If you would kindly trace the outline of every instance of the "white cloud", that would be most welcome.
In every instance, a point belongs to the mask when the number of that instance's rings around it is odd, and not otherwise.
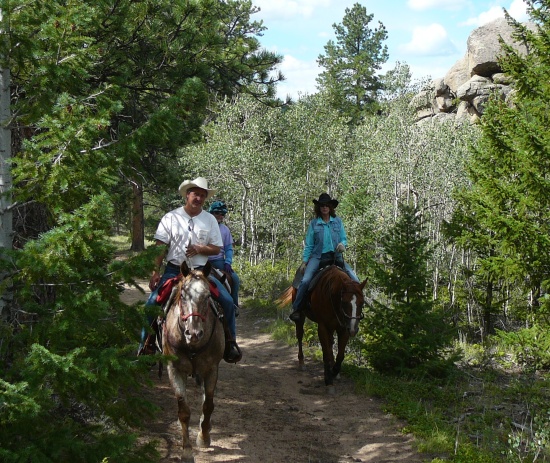
[[[461,25],[472,26],[481,26],[490,22],[496,19],[504,16],[503,12],[502,7],[496,6],[489,9],[488,11],[480,13],[477,17],[471,18],[461,24]]]
[[[261,9],[260,15],[264,20],[268,19],[272,20],[283,19],[296,19],[296,17],[311,18],[313,14],[317,9],[326,8],[330,6],[331,0],[253,0],[253,4]]]
[[[282,99],[285,99],[287,95],[291,96],[294,100],[298,99],[300,95],[311,94],[316,93],[316,79],[321,70],[315,61],[302,61],[295,58],[291,55],[285,55],[282,64],[278,67],[287,80],[277,85],[277,96]]]
[[[525,21],[529,19],[527,12],[527,7],[526,3],[522,0],[514,0],[510,6],[507,10],[511,16],[515,19],[519,21]]]
[[[407,4],[411,9],[415,10],[438,9],[458,10],[468,5],[468,0],[408,0]]]
[[[476,17],[470,18],[460,25],[474,26],[478,27],[488,23],[496,19],[504,16],[503,6],[494,6],[487,11],[480,14]],[[526,5],[523,0],[513,0],[508,8],[505,7],[509,14],[515,19],[519,21],[524,21],[528,20],[527,10]]]
[[[400,47],[401,51],[410,54],[428,56],[446,55],[455,53],[457,51],[456,47],[449,38],[447,32],[443,26],[436,23],[426,26],[414,27],[411,41]]]

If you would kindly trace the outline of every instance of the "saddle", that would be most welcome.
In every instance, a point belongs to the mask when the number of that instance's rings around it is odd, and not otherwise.
[[[308,292],[311,292],[313,290],[321,276],[330,268],[333,266],[335,266],[341,271],[345,272],[341,266],[335,263],[336,264],[328,264],[322,267],[320,267],[312,279],[308,286]],[[293,280],[292,285],[297,290],[299,286],[302,279],[302,275],[298,269],[297,269]]]
[[[227,291],[231,294],[232,277],[229,273],[223,270],[217,269],[219,268],[212,267],[211,274],[212,275],[219,281],[223,284]]]

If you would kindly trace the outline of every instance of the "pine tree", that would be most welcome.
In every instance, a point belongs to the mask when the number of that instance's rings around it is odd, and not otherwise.
[[[351,9],[346,8],[342,23],[333,25],[336,36],[336,43],[331,40],[324,46],[325,54],[318,57],[318,65],[326,69],[317,78],[319,89],[326,92],[332,105],[346,115],[357,121],[364,112],[377,112],[377,95],[382,86],[380,77],[376,74],[388,58],[387,46],[382,44],[387,38],[387,32],[384,25],[380,21],[377,28],[372,29],[368,26],[375,16],[367,14],[366,8],[356,2]]]
[[[154,259],[146,252],[126,262],[120,261],[109,238],[113,228],[114,204],[121,195],[121,185],[156,179],[173,179],[162,186],[175,192],[183,174],[176,170],[177,181],[163,171],[179,147],[198,139],[210,93],[231,94],[246,90],[266,99],[274,92],[269,72],[280,58],[262,51],[255,35],[263,30],[261,24],[250,21],[251,2],[210,0],[188,1],[68,1],[26,2],[10,0],[1,2],[2,13],[9,16],[9,45],[0,65],[12,69],[12,126],[16,150],[13,166],[17,248],[2,263],[0,271],[9,273],[16,293],[10,324],[0,325],[0,461],[83,462],[137,462],[154,460],[153,444],[137,445],[135,431],[151,408],[138,392],[148,377],[150,359],[136,359],[137,340],[143,321],[142,306],[130,307],[119,301],[122,284],[147,275]]]
[[[366,340],[364,346],[366,356],[371,366],[381,372],[396,374],[428,374],[439,376],[445,373],[455,359],[455,355],[449,355],[452,341],[452,332],[442,313],[436,309],[429,293],[429,272],[428,263],[431,251],[428,247],[428,239],[422,235],[421,214],[413,207],[402,203],[399,207],[399,216],[394,226],[381,240],[382,247],[380,260],[375,268],[374,283],[380,292],[380,296],[375,298],[366,318]]]

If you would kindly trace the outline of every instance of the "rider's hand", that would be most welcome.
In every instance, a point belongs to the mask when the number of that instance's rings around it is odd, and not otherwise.
[[[224,267],[225,272],[229,273],[233,273],[233,268],[232,270],[231,264],[227,263],[226,264],[225,262]]]
[[[303,261],[298,270],[301,274],[304,274],[305,273],[306,265],[308,265],[304,262]]]
[[[152,275],[149,282],[149,287],[151,291],[154,291],[157,287],[160,280],[160,276],[159,272],[155,270]]]
[[[186,256],[188,257],[192,257],[196,256],[200,254],[200,249],[199,245],[193,244],[189,245],[188,244],[186,251]]]
[[[343,243],[339,243],[336,248],[336,252],[343,253],[345,250],[345,245],[344,247]]]

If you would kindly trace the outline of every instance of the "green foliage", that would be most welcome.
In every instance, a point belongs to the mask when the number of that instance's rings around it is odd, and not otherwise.
[[[374,282],[384,294],[374,299],[365,320],[366,329],[364,350],[370,365],[377,371],[396,374],[432,375],[437,377],[446,375],[457,356],[450,353],[453,334],[442,312],[435,309],[428,291],[428,259],[431,252],[427,246],[427,238],[422,236],[421,219],[419,212],[414,207],[404,204],[400,208],[400,215],[394,227],[382,238],[381,243],[383,247],[381,261],[375,268]]]
[[[283,263],[279,262],[274,265],[269,261],[264,261],[254,265],[246,263],[239,272],[240,277],[243,282],[242,289],[243,293],[249,295],[253,298],[260,299],[274,300],[279,296],[290,283],[288,277],[286,268]]]
[[[137,445],[133,431],[151,411],[150,405],[140,399],[138,391],[148,365],[136,361],[134,353],[142,317],[136,309],[120,302],[118,287],[126,275],[135,275],[118,262],[112,270],[113,248],[108,237],[112,209],[105,195],[98,195],[71,214],[60,214],[57,226],[13,254],[14,265],[21,270],[13,276],[13,284],[17,291],[16,302],[26,316],[14,330],[6,331],[3,340],[9,348],[2,352],[0,399],[0,421],[4,430],[0,436],[3,461],[19,461],[37,458],[44,462],[73,461],[98,461],[106,455],[120,461],[151,461],[154,455],[153,447]]]
[[[378,93],[382,86],[380,77],[375,74],[388,59],[387,46],[382,44],[387,38],[387,31],[383,24],[379,22],[377,28],[372,29],[368,26],[373,19],[373,14],[367,14],[366,8],[357,2],[350,8],[346,8],[342,23],[333,25],[336,37],[336,44],[331,40],[325,46],[325,54],[318,57],[318,65],[325,69],[317,79],[320,89],[325,92],[332,106],[357,122],[364,113],[375,113],[377,108]]]
[[[499,343],[505,351],[513,356],[516,363],[530,369],[541,370],[548,370],[550,367],[550,334],[547,327],[537,324],[528,328],[523,328],[516,331],[508,332],[497,330],[496,335]]]

